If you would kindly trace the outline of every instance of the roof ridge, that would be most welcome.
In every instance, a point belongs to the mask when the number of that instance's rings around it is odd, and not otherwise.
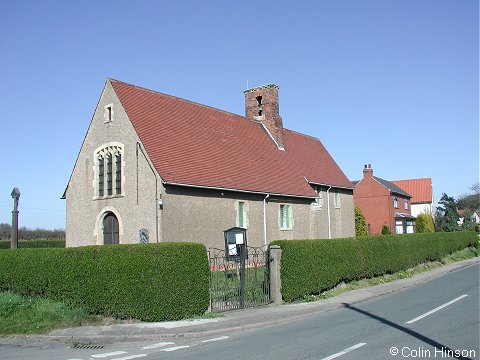
[[[115,82],[117,82],[137,89],[140,90],[164,96],[174,99],[176,99],[184,102],[203,107],[218,111],[226,114],[231,115],[242,118],[246,120],[250,120],[244,116],[237,114],[221,109],[208,105],[204,104],[173,95],[168,94],[140,86],[128,83],[123,81],[110,78],[108,78],[108,81]]]
[[[413,196],[407,192],[403,189],[391,181],[375,176],[372,177],[378,181],[378,182],[384,186],[390,191],[394,193],[399,193],[397,194],[405,195],[405,194],[411,197]],[[392,185],[397,188],[398,188],[398,190],[393,188],[392,189],[387,186],[383,183],[382,182],[388,183]]]
[[[430,177],[424,177],[420,178],[416,178],[408,179],[394,180],[390,180],[391,182],[400,181],[406,181],[423,180],[432,180],[432,178]]]
[[[285,128],[283,128],[284,131],[288,131],[295,134],[299,135],[316,140],[320,142],[321,142],[320,139],[314,136],[308,135],[309,134],[300,133],[300,132]]]

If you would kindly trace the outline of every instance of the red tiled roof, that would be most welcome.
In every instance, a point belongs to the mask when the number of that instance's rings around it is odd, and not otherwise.
[[[390,181],[412,195],[411,203],[432,203],[432,182],[431,178],[422,178],[420,179],[414,179],[404,180]]]
[[[230,189],[244,191],[308,197],[314,197],[315,193],[305,178],[314,183],[331,185],[339,187],[353,188],[350,182],[318,139],[284,129],[285,146],[286,152],[278,149],[260,124],[244,117],[203,105],[128,84],[114,80],[110,81],[115,91],[157,171],[165,183]]]

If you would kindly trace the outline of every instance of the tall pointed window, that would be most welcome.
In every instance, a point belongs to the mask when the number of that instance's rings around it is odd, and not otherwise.
[[[115,192],[117,195],[121,194],[121,169],[122,157],[121,153],[118,152],[115,156],[115,170],[116,168],[115,177]]]
[[[112,195],[112,155],[110,154],[108,154],[106,160],[106,167],[107,187],[107,195]]]
[[[98,160],[98,196],[100,197],[104,196],[104,160],[103,156],[99,156],[97,162]]]
[[[98,148],[95,153],[95,158],[97,162],[95,169],[95,176],[96,180],[95,184],[95,194],[94,198],[101,198],[109,196],[118,196],[123,195],[123,165],[124,161],[123,156],[123,145],[116,143],[109,143],[115,145],[106,146]]]

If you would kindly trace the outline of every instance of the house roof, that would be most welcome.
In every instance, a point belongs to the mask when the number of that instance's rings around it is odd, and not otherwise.
[[[385,180],[381,178],[377,177],[374,176],[375,181],[376,180],[384,186],[392,193],[394,193],[411,198],[411,195],[407,192],[392,182]]]
[[[407,192],[392,182],[389,181],[375,176],[372,176],[375,180],[386,188],[392,193],[393,193],[407,197],[411,198],[411,195]],[[358,184],[358,183],[362,181],[363,180],[353,180],[355,181],[351,181],[352,184],[355,188]]]
[[[164,182],[168,184],[218,188],[241,191],[265,193],[304,197],[315,197],[316,193],[306,180],[312,183],[330,185],[337,187],[352,188],[351,183],[318,139],[289,130],[284,129],[285,151],[279,150],[261,124],[238,115],[115,80],[109,80],[136,131],[154,166]]]
[[[398,180],[391,182],[403,189],[413,196],[411,201],[413,204],[418,203],[432,203],[432,178],[418,178],[420,179]]]

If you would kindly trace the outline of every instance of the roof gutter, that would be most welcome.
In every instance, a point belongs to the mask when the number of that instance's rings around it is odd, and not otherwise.
[[[273,193],[267,192],[256,191],[248,190],[244,190],[231,188],[227,188],[210,186],[187,184],[169,182],[162,179],[162,184],[167,185],[179,186],[193,188],[213,190],[226,191],[254,194],[274,196],[289,197],[294,198],[311,199],[315,199],[315,196],[310,196],[290,194]]]
[[[335,185],[329,184],[319,183],[311,181],[310,181],[306,178],[305,178],[308,183],[312,185],[321,186],[329,187],[332,188],[332,187],[342,189],[354,190],[356,188],[354,187],[347,187]]]

